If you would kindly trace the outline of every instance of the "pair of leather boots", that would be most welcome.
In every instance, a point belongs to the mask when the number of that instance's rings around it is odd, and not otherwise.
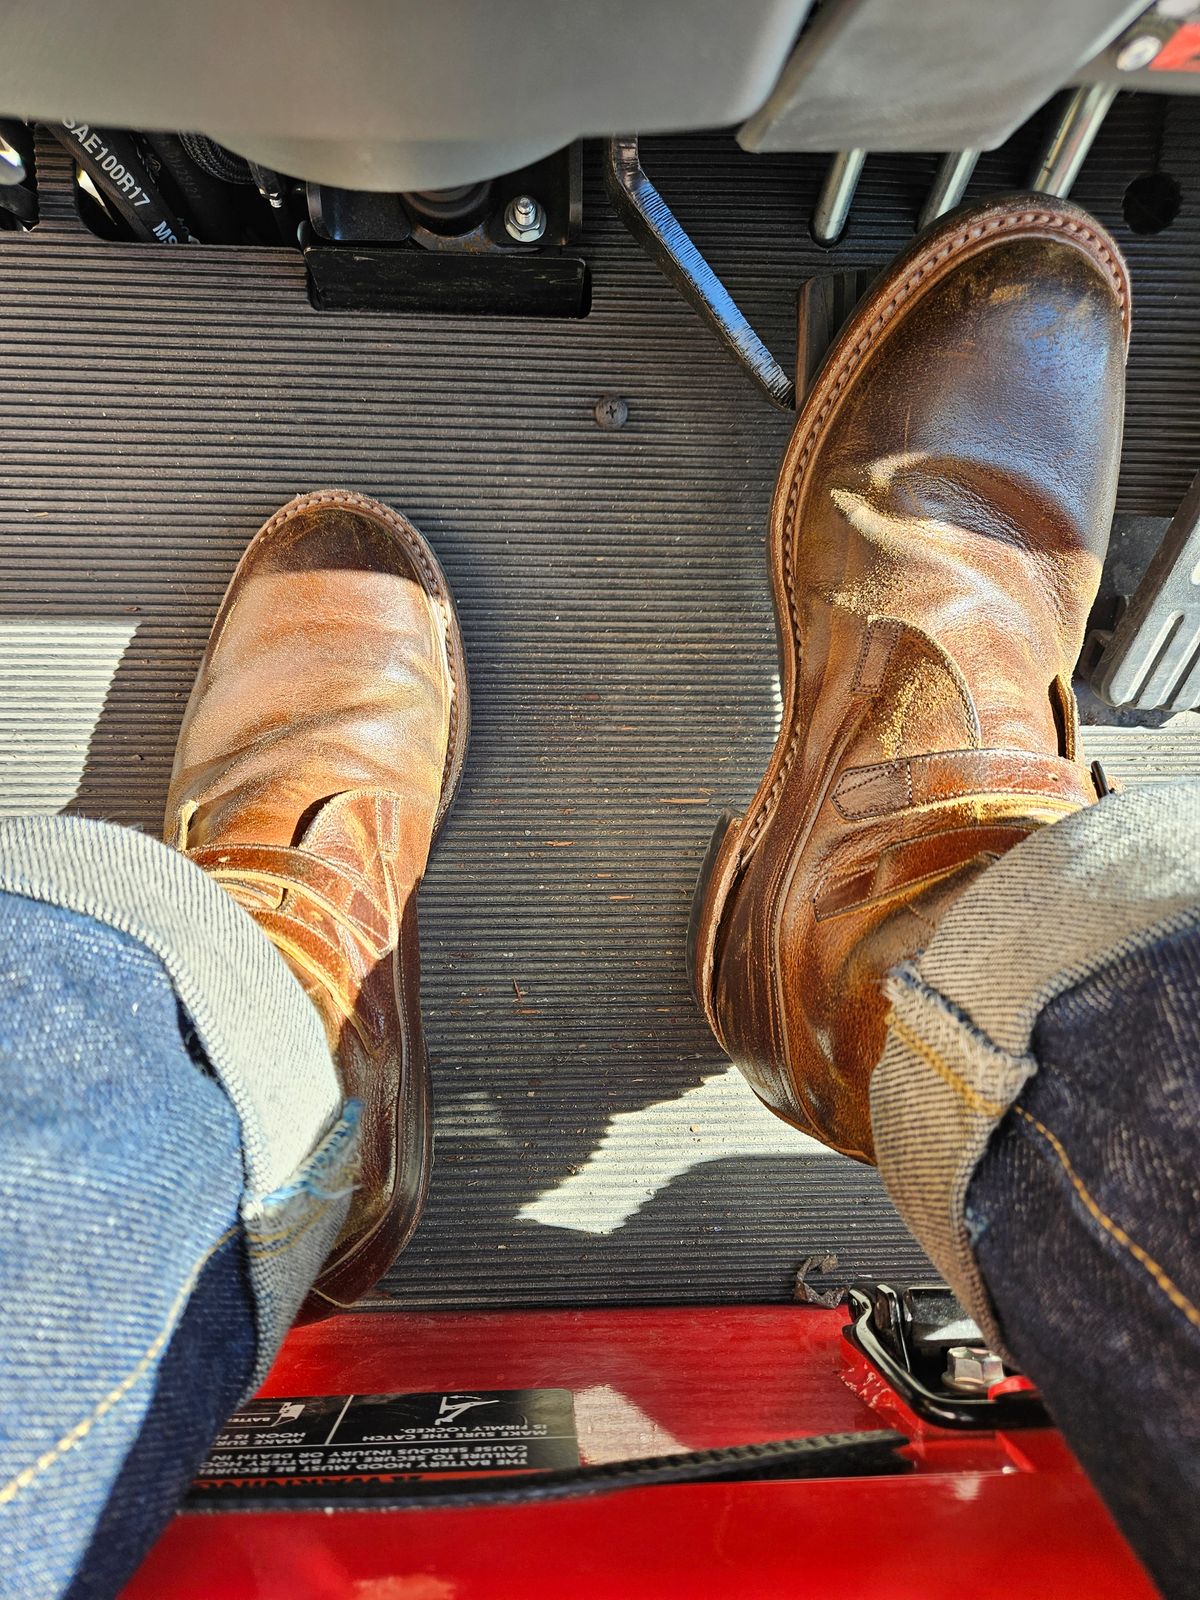
[[[722,821],[697,891],[689,945],[695,993],[717,1038],[773,1112],[849,1156],[873,1159],[867,1087],[887,1030],[883,975],[924,946],[948,905],[975,876],[1019,839],[1097,798],[1079,754],[1071,674],[1097,587],[1114,503],[1129,319],[1128,277],[1113,241],[1085,214],[1065,203],[1030,196],[956,214],[926,235],[877,282],[838,339],[803,406],[777,482],[768,558],[779,625],[783,719],[771,763],[746,814]],[[330,491],[299,496],[270,519],[246,550],[221,607],[182,726],[167,808],[167,837],[227,889],[275,943],[322,1017],[345,1091],[363,1102],[361,1172],[349,1217],[306,1307],[311,1316],[354,1302],[385,1270],[414,1230],[428,1181],[431,1154],[429,1077],[420,1014],[415,893],[463,768],[469,721],[463,644],[448,584],[428,544],[403,516],[357,494]]]

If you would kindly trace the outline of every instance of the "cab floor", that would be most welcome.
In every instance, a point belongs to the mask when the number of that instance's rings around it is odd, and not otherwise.
[[[243,544],[278,504],[309,487],[349,486],[403,508],[433,541],[457,594],[468,649],[475,728],[464,784],[423,889],[424,998],[437,1101],[437,1160],[427,1217],[373,1303],[414,1308],[788,1299],[803,1268],[814,1285],[866,1274],[913,1280],[930,1272],[871,1172],[822,1151],[760,1109],[709,1038],[686,989],[683,946],[693,881],[717,815],[752,794],[775,733],[774,627],[763,562],[764,519],[789,420],[763,402],[611,215],[588,150],[583,251],[593,264],[594,311],[578,324],[319,313],[309,307],[299,255],[273,250],[111,245],[89,235],[76,217],[65,159],[42,146],[40,228],[0,239],[0,811],[69,810],[157,829],[176,729],[212,616]],[[1200,103],[1122,98],[1091,155],[1075,195],[1115,228],[1131,259],[1137,300],[1119,533],[1105,591],[1127,590],[1200,461]],[[824,162],[814,157],[749,158],[720,135],[644,141],[646,166],[773,348],[790,366],[798,281],[832,265],[883,263],[910,237],[933,157],[872,157],[843,246],[820,252],[806,231]],[[1089,742],[1114,776],[1149,783],[1200,771],[1196,717],[1115,719],[1093,705]],[[1154,237],[1131,234],[1121,216],[1127,184],[1148,170],[1169,170],[1184,190],[1179,220]],[[971,193],[1019,187],[1038,137],[1034,127],[982,162]],[[598,427],[595,402],[612,394],[629,404],[624,428]]]

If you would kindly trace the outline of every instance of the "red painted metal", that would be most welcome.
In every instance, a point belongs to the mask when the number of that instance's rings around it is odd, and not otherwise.
[[[688,1449],[882,1425],[841,1380],[843,1312],[809,1308],[735,1307],[414,1315],[358,1314],[294,1330],[263,1388],[263,1394],[312,1394],[483,1388],[567,1387],[578,1393],[604,1386],[626,1397]]]
[[[262,1393],[298,1395],[553,1387],[573,1389],[585,1460],[695,1448],[835,1431],[898,1427],[908,1435],[916,1470],[906,1477],[712,1485],[630,1490],[585,1500],[477,1509],[183,1514],[176,1519],[126,1592],[126,1600],[537,1600],[539,1596],[611,1597],[783,1596],[829,1584],[859,1600],[1010,1600],[1013,1595],[1151,1600],[1154,1591],[1056,1432],[1047,1428],[1000,1434],[954,1434],[922,1426],[842,1337],[844,1313],[813,1308],[726,1308],[450,1315],[356,1314],[293,1331]]]
[[[1150,69],[1156,71],[1200,71],[1200,23],[1186,22],[1179,26],[1150,64]]]

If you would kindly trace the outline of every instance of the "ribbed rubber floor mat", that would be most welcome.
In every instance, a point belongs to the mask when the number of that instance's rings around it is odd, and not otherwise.
[[[464,786],[422,894],[426,1008],[438,1107],[437,1165],[427,1218],[379,1297],[412,1307],[787,1297],[806,1258],[837,1255],[836,1276],[869,1272],[908,1278],[928,1270],[870,1172],[821,1152],[760,1109],[713,1045],[686,992],[683,947],[693,879],[719,809],[749,798],[773,740],[775,658],[761,539],[777,459],[788,431],[611,217],[589,157],[585,248],[594,268],[594,313],[578,325],[317,314],[307,304],[300,258],[278,251],[109,245],[88,236],[74,217],[61,157],[43,162],[43,225],[31,236],[0,235],[0,573],[0,786],[6,810],[66,807],[155,829],[182,705],[223,587],[248,536],[278,504],[306,487],[350,486],[404,508],[433,540],[458,595],[473,681],[474,735]],[[1200,460],[1199,105],[1120,103],[1076,191],[1115,224],[1129,178],[1163,160],[1186,189],[1179,222],[1153,240],[1123,233],[1139,294],[1123,509],[1168,516]],[[646,164],[776,351],[790,364],[795,284],[830,261],[805,232],[822,165],[810,158],[746,158],[726,138],[646,141]],[[933,158],[872,158],[839,262],[885,260],[907,238]],[[1100,729],[1110,772],[1153,777],[1197,768],[1194,732],[1180,727],[1164,764],[1160,730]],[[975,188],[1016,185],[1032,147],[1033,132],[982,164]],[[592,408],[607,393],[629,402],[625,428],[600,429]]]

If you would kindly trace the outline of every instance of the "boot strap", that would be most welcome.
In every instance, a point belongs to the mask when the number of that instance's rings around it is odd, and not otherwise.
[[[337,862],[294,847],[236,843],[228,846],[206,846],[189,849],[186,854],[230,892],[244,886],[248,904],[255,914],[277,910],[287,895],[296,894],[309,898],[357,937],[374,957],[381,957],[393,947],[396,937],[386,908],[359,874]],[[277,897],[273,905],[265,895],[272,893]]]
[[[847,822],[899,813],[913,807],[974,797],[1001,802],[1019,797],[1042,803],[1053,816],[1094,803],[1098,796],[1094,781],[1074,762],[1061,757],[1045,757],[1018,750],[969,749],[918,755],[845,770],[832,793],[833,804]]]

